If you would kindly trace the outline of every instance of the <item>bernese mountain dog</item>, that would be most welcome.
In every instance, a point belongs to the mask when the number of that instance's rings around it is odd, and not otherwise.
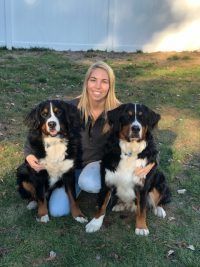
[[[156,148],[152,133],[152,130],[157,124],[160,119],[160,115],[156,113],[144,105],[128,103],[130,104],[124,104],[113,110],[108,113],[108,121],[112,128],[110,136],[105,147],[105,152],[101,164],[101,190],[99,194],[99,208],[95,216],[86,226],[86,232],[94,232],[100,229],[107,210],[111,209],[115,211],[120,211],[126,209],[136,211],[136,223],[135,234],[148,236],[149,232],[146,221],[146,211],[148,207],[152,208],[155,215],[164,218],[166,213],[162,205],[170,201],[170,191],[166,183],[165,176],[158,168],[157,156],[158,152]],[[150,163],[156,164],[145,177],[138,177],[135,173],[135,169],[139,167],[144,167]]]
[[[45,170],[37,172],[26,161],[17,168],[17,180],[18,190],[22,198],[28,199],[30,201],[27,207],[29,210],[38,206],[38,210],[37,221],[44,222],[49,222],[48,207],[48,200],[52,191],[57,187],[64,186],[66,192],[69,198],[72,216],[78,221],[82,223],[87,221],[85,217],[80,210],[76,201],[75,184],[75,169],[80,161],[81,146],[80,139],[80,120],[79,113],[76,107],[61,100],[47,100],[38,105],[29,113],[25,119],[25,123],[28,127],[29,131],[27,140],[31,150],[31,154],[35,155],[39,162],[45,166]]]

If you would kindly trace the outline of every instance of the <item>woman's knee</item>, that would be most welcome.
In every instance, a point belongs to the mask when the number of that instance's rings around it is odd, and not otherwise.
[[[99,162],[92,162],[85,166],[85,167],[82,171],[79,177],[78,184],[81,189],[87,192],[92,193],[97,193],[100,191],[101,185],[100,170],[100,166]]]
[[[68,197],[65,191],[64,187],[60,187],[62,188],[56,188],[52,193],[49,202],[49,212],[51,216],[55,217],[59,217],[68,215],[70,212],[70,206]]]

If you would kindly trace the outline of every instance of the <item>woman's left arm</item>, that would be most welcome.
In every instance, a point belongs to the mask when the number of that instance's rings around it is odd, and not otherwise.
[[[155,165],[155,163],[149,163],[148,165],[144,167],[140,167],[135,169],[135,175],[140,177],[142,178],[146,176],[151,170]]]

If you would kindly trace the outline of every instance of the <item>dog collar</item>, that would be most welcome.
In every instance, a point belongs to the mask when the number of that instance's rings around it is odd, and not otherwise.
[[[132,152],[126,152],[128,153],[123,152],[124,155],[130,157],[132,156]]]

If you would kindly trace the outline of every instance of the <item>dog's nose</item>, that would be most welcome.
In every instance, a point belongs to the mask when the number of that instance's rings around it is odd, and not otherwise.
[[[50,128],[52,129],[56,127],[56,123],[57,122],[52,121],[48,122],[49,129]]]
[[[140,131],[140,127],[137,125],[133,125],[131,128],[132,131],[135,132],[139,132]]]

